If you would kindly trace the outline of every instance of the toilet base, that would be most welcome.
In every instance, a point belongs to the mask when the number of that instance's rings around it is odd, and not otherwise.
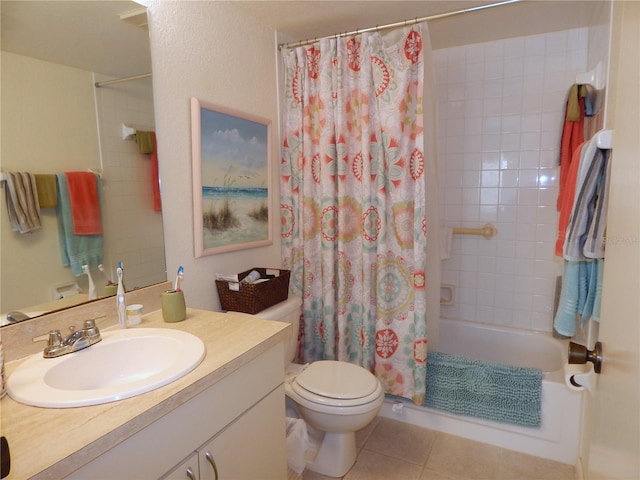
[[[355,432],[339,433],[325,432],[324,437],[319,447],[315,460],[312,462],[307,463],[306,469],[310,470],[323,475],[340,478],[345,475],[351,468],[354,464],[356,459],[356,447]]]

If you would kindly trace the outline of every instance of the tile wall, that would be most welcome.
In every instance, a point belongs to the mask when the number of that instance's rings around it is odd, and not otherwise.
[[[557,223],[556,201],[559,170],[557,162],[566,95],[577,74],[587,69],[589,30],[582,28],[573,30],[449,48],[434,51],[439,107],[439,164],[441,221],[444,226],[479,227],[490,221],[500,232],[492,240],[471,236],[454,236],[450,258],[443,261],[443,283],[455,285],[455,301],[453,305],[443,305],[441,316],[546,331],[552,330],[556,275],[561,274],[561,264],[553,257]]]
[[[123,140],[121,127],[123,123],[140,130],[155,130],[153,95],[150,78],[110,85],[96,89],[96,98],[103,172],[103,184],[105,199],[106,232],[105,241],[105,263],[113,274],[117,261],[122,261],[125,269],[125,284],[128,290],[167,280],[165,262],[162,217],[161,213],[153,210],[152,174],[150,156],[139,154],[136,142],[132,139]]]

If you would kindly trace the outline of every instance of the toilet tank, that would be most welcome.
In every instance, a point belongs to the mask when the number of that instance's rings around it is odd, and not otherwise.
[[[265,319],[290,323],[292,326],[292,334],[288,342],[285,346],[285,363],[291,363],[295,358],[298,345],[299,323],[301,312],[301,308],[302,302],[300,298],[290,296],[286,301],[277,304],[262,311],[255,314],[256,317]]]

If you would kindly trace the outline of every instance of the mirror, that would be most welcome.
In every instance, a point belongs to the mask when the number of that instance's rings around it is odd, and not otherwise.
[[[152,156],[140,152],[134,135],[123,135],[123,124],[134,130],[155,131],[151,76],[106,85],[105,81],[151,73],[149,38],[144,7],[131,1],[4,1],[0,3],[2,60],[1,93],[1,172],[24,172],[49,175],[71,171],[92,171],[101,177],[101,216],[104,246],[102,263],[104,272],[92,268],[91,276],[99,296],[105,296],[107,279],[114,280],[117,261],[123,262],[127,291],[166,281],[162,217],[154,202],[153,182],[157,182]],[[0,313],[4,325],[7,312],[19,310],[31,317],[88,300],[89,280],[86,275],[74,276],[69,267],[62,266],[56,208],[42,208],[41,213],[42,228],[32,233],[20,234],[11,230],[5,198],[2,191],[0,242]],[[96,81],[105,85],[98,88]]]

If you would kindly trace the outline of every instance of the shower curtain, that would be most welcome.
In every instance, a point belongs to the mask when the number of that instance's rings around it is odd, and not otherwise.
[[[308,362],[323,359],[335,359],[358,364],[374,372],[388,393],[408,398],[418,405],[424,401],[427,351],[426,312],[426,258],[425,171],[422,100],[424,72],[423,39],[427,25],[416,25],[384,36],[377,32],[342,38],[326,38],[309,46],[283,52],[285,76],[283,135],[280,184],[281,188],[282,249],[285,265],[292,270],[291,292],[303,298],[302,343],[302,360]]]

